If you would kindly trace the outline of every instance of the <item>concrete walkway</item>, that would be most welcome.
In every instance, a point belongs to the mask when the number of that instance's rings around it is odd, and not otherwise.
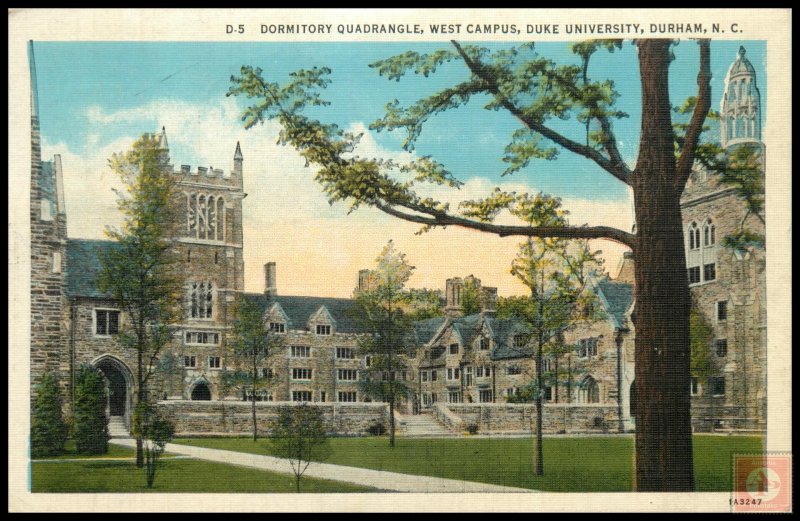
[[[340,481],[389,491],[427,493],[531,493],[533,490],[482,483],[406,474],[330,464],[312,462],[302,477]],[[284,459],[246,453],[174,444],[167,444],[166,451],[173,454],[192,457],[196,459],[241,466],[285,474],[293,474],[290,462]],[[110,443],[135,448],[135,439],[110,439]]]

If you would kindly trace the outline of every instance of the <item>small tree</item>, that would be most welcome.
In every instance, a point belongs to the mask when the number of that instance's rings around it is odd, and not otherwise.
[[[183,290],[183,279],[177,261],[176,240],[179,222],[175,176],[169,175],[169,158],[165,140],[151,135],[144,135],[125,153],[115,154],[109,161],[111,167],[120,177],[127,189],[119,194],[118,206],[124,215],[124,223],[121,230],[107,230],[108,236],[116,242],[116,247],[107,251],[101,258],[102,269],[99,278],[99,289],[110,294],[125,312],[127,317],[118,338],[121,346],[136,353],[136,404],[149,402],[148,382],[158,367],[159,355],[173,340],[171,325],[180,321]],[[144,465],[143,440],[137,435],[136,461],[139,468]],[[134,421],[148,421],[147,407],[143,407]],[[147,429],[139,427],[134,431],[143,433]]]
[[[237,361],[242,363],[248,369],[242,370],[238,366],[236,371],[226,372],[224,376],[225,384],[241,386],[245,394],[249,388],[251,393],[252,413],[253,441],[257,441],[257,416],[256,409],[257,393],[262,381],[268,381],[259,377],[259,365],[263,364],[283,343],[283,337],[271,331],[265,329],[260,307],[252,301],[243,298],[239,300],[236,312],[236,316],[231,333],[231,346]]]
[[[142,426],[143,430],[139,433],[144,442],[143,444],[145,456],[146,484],[148,488],[152,488],[160,458],[164,451],[167,443],[171,441],[174,435],[175,428],[173,422],[163,414],[161,410],[149,403],[142,403],[138,412],[147,417],[147,421],[138,423]],[[147,408],[147,411],[142,411],[143,408]]]
[[[31,422],[31,456],[36,457],[54,456],[63,453],[67,434],[67,428],[62,415],[62,402],[61,393],[57,378],[51,373],[45,373],[38,387],[37,397],[34,404]]]
[[[300,484],[302,476],[312,461],[323,461],[329,454],[329,442],[321,410],[307,404],[302,404],[291,406],[279,406],[277,418],[273,421],[271,437],[273,447],[278,455],[290,461],[295,477],[296,491],[300,493]]]
[[[715,373],[710,353],[715,335],[713,328],[706,317],[694,302],[690,314],[691,369],[690,374],[704,385]],[[711,401],[712,406],[711,429],[714,429],[715,414],[713,409],[714,403],[713,397]]]
[[[76,444],[77,452],[81,454],[105,454],[108,450],[108,418],[106,414],[106,386],[104,376],[96,369],[87,365],[82,365],[76,375],[74,407],[74,437]]]
[[[395,438],[394,412],[396,401],[401,397],[410,395],[414,392],[405,382],[398,379],[397,375],[408,369],[404,356],[413,330],[415,299],[421,293],[409,291],[405,286],[414,269],[407,261],[404,254],[395,251],[393,242],[389,241],[376,260],[376,269],[370,272],[369,283],[355,292],[354,317],[367,333],[358,339],[361,352],[370,357],[370,366],[362,371],[359,386],[366,396],[389,403],[389,422],[390,446],[394,448]],[[429,300],[423,300],[420,306],[425,314],[429,314]]]
[[[598,253],[591,251],[587,241],[571,241],[566,239],[532,237],[520,244],[518,256],[514,259],[511,271],[530,291],[529,297],[511,298],[505,300],[503,314],[522,320],[533,335],[536,374],[533,380],[534,399],[536,406],[536,434],[534,440],[534,468],[537,476],[543,475],[543,451],[542,436],[543,414],[543,366],[544,352],[551,344],[558,344],[563,333],[583,321],[596,321],[599,306],[595,305],[595,296],[589,285],[590,269],[599,266]],[[468,214],[480,220],[492,221],[501,209],[505,209],[531,227],[538,226],[556,227],[567,226],[567,211],[561,208],[560,199],[540,194],[534,196],[497,191],[489,198],[468,204]]]

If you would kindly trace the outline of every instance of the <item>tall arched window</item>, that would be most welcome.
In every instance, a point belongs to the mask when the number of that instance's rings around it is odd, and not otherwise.
[[[713,246],[715,243],[715,226],[711,219],[707,219],[704,223],[703,230],[704,246]]]
[[[215,230],[216,226],[216,201],[214,196],[209,196],[208,201],[208,206],[207,225],[208,231],[207,238],[211,240],[215,240],[216,238]]]
[[[197,215],[198,213],[198,238],[205,239],[206,235],[207,225],[206,227],[207,212],[206,199],[205,195],[200,195],[198,198]]]
[[[693,221],[689,226],[689,249],[692,250],[696,249],[700,247],[700,231],[697,223]]]
[[[193,282],[191,286],[190,295],[191,306],[190,313],[191,318],[209,319],[213,317],[213,284],[209,282]]]
[[[224,219],[225,207],[223,198],[217,198],[217,210],[216,214],[217,220],[216,226],[217,234],[217,240],[224,241],[225,239],[224,232],[225,234],[224,225],[225,227]]]
[[[584,403],[600,403],[600,397],[599,386],[595,379],[591,376],[587,376],[582,383],[579,390],[579,402]]]
[[[187,232],[190,237],[196,237],[197,233],[197,198],[196,194],[192,193],[188,195],[187,204]]]
[[[191,309],[190,313],[192,318],[196,318],[199,316],[198,299],[198,283],[192,283],[190,298],[191,302]]]

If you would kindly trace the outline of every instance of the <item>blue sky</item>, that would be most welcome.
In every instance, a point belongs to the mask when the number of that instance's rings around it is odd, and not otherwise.
[[[434,241],[446,241],[455,248],[502,250],[505,266],[510,263],[516,243],[494,238],[478,238],[474,232],[435,231],[432,238],[415,239],[413,227],[391,221],[368,210],[347,217],[345,208],[329,208],[310,179],[314,173],[297,166],[292,150],[275,148],[275,127],[267,125],[244,132],[237,117],[244,101],[225,98],[230,78],[243,64],[261,67],[268,79],[283,82],[294,69],[321,66],[331,67],[333,84],[323,94],[332,104],[317,113],[320,119],[351,129],[362,129],[383,115],[384,104],[396,98],[405,104],[467,76],[463,65],[454,61],[429,78],[410,76],[398,82],[383,79],[367,64],[412,49],[423,52],[443,47],[445,43],[205,43],[35,42],[41,124],[45,154],[63,154],[70,236],[102,238],[104,224],[116,222],[110,188],[114,182],[104,165],[109,153],[120,150],[139,134],[166,126],[174,162],[229,169],[236,141],[241,141],[245,159],[246,227],[245,251],[250,290],[260,290],[259,268],[263,262],[279,259],[279,266],[293,265],[299,256],[313,255],[315,263],[330,266],[331,273],[309,274],[288,270],[285,280],[287,292],[348,296],[357,268],[370,265],[383,243],[392,237],[418,267],[416,285],[441,287],[445,276],[475,274],[504,293],[514,292],[514,282],[496,261],[491,269],[455,254],[448,262],[432,254]],[[416,154],[434,156],[475,189],[490,189],[497,184],[552,193],[575,205],[575,220],[590,222],[599,216],[626,214],[612,225],[630,226],[630,197],[627,188],[583,159],[563,152],[557,161],[536,162],[523,172],[501,179],[503,146],[519,124],[506,113],[485,111],[479,99],[468,106],[429,121],[417,143]],[[627,41],[620,52],[598,54],[589,73],[592,79],[612,78],[621,95],[617,106],[631,116],[613,123],[623,156],[633,165],[637,153],[640,118],[639,74],[635,47]],[[712,41],[712,108],[718,109],[725,75],[741,44],[756,69],[762,100],[767,99],[765,42]],[[670,68],[670,92],[675,104],[696,93],[697,44],[685,39],[674,47],[675,60]],[[397,155],[404,135],[383,132],[369,135],[360,154]],[[575,61],[565,43],[540,43],[537,51],[560,62]],[[353,246],[352,234],[369,235],[362,252]],[[310,243],[293,251],[289,238],[304,236]],[[86,191],[96,194],[99,207],[85,204]],[[283,239],[271,248],[262,246],[269,235]],[[338,227],[329,235],[318,231]]]

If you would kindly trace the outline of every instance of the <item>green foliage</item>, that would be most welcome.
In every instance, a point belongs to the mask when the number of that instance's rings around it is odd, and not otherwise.
[[[690,371],[691,375],[696,377],[702,382],[713,374],[713,369],[710,352],[715,335],[713,328],[703,313],[694,304],[690,311],[690,344],[691,352]]]
[[[106,415],[106,393],[104,377],[100,371],[88,365],[82,365],[76,373],[73,410],[74,429],[73,436],[75,440],[77,452],[81,454],[105,454],[108,450],[108,419]]]
[[[481,300],[480,287],[473,277],[467,277],[461,290],[461,301],[462,311],[464,315],[472,315],[481,311]]]
[[[43,374],[42,379],[37,388],[37,396],[33,408],[31,420],[31,457],[57,456],[63,452],[67,434],[67,427],[63,418],[61,392],[57,377],[53,374],[48,372]]]
[[[322,461],[328,456],[330,449],[326,426],[320,409],[307,404],[284,406],[279,407],[277,417],[272,423],[271,430],[271,445],[275,454],[290,461],[295,476],[296,492],[300,493],[300,482],[303,474],[308,467],[311,461]]]
[[[141,421],[142,429],[141,434],[144,441],[145,461],[146,479],[147,487],[152,489],[160,459],[165,449],[166,444],[172,440],[175,431],[175,427],[173,421],[165,415],[162,410],[149,404],[144,404],[140,409],[140,413],[144,416],[142,423]]]
[[[535,402],[539,392],[538,387],[534,384],[530,384],[523,387],[519,388],[518,392],[505,398],[508,403],[530,403]]]

